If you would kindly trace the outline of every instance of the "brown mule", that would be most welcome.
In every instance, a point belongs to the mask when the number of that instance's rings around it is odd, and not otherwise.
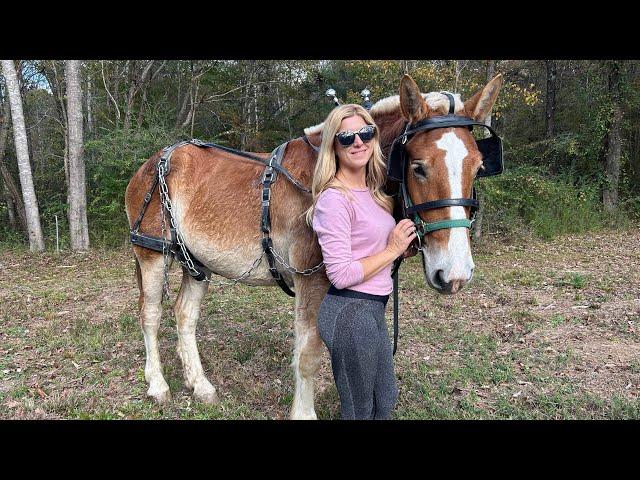
[[[262,251],[260,221],[263,165],[217,149],[186,145],[175,149],[171,159],[171,170],[166,179],[178,227],[190,252],[211,271],[226,278],[236,278],[248,270]],[[464,128],[448,128],[416,134],[406,145],[411,160],[407,172],[408,191],[415,203],[447,198],[454,194],[469,196],[475,172],[481,165],[481,157],[470,132]],[[309,276],[292,274],[282,267],[278,270],[288,285],[295,290],[295,341],[292,364],[295,376],[295,390],[290,416],[296,419],[315,419],[314,400],[314,380],[320,365],[323,346],[316,327],[318,308],[330,284],[323,270]],[[311,196],[297,188],[281,175],[273,185],[271,197],[271,236],[274,248],[289,264],[301,270],[315,266],[323,260],[315,233],[305,224],[304,213],[311,204]],[[170,400],[169,388],[162,374],[157,338],[160,319],[163,282],[163,255],[158,252],[133,246],[140,290],[139,305],[146,352],[145,380],[149,383],[148,394],[160,403]],[[196,281],[183,269],[182,285],[174,307],[178,333],[178,350],[183,366],[186,386],[193,390],[196,399],[208,403],[217,402],[216,388],[205,378],[196,343],[195,332],[202,299],[209,283]],[[440,93],[422,94],[413,80],[406,75],[401,82],[400,95],[379,101],[370,111],[381,132],[381,144],[387,147],[400,134],[407,120],[411,122],[446,113],[448,98]],[[428,233],[422,250],[425,260],[425,276],[431,286],[433,277],[450,285],[449,294],[458,291],[470,278],[471,260],[468,230],[459,228]],[[129,223],[133,225],[153,181],[160,151],[142,165],[130,181],[126,191],[125,202]],[[287,144],[282,164],[299,182],[309,187],[317,154],[301,137]],[[502,83],[502,77],[498,76],[463,105],[456,95],[456,113],[483,120],[490,112]],[[162,237],[159,194],[155,190],[140,227],[140,232],[150,236]],[[277,285],[263,261],[242,283],[249,285]],[[448,217],[464,207],[451,207],[419,213],[424,220],[434,221]],[[320,146],[322,125],[304,130],[312,144]]]

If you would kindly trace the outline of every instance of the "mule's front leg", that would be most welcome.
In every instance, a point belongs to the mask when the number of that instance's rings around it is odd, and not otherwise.
[[[328,282],[322,273],[316,273],[312,277],[305,277],[297,275],[295,280],[296,298],[295,333],[295,345],[292,366],[294,370],[295,384],[295,391],[290,415],[290,419],[317,419],[314,407],[314,381],[321,364],[322,348],[322,342],[317,329],[317,317],[320,304],[329,286]]]
[[[219,403],[215,387],[205,377],[196,342],[196,327],[200,312],[201,301],[208,288],[208,283],[204,281],[196,281],[183,269],[182,285],[175,306],[175,313],[177,322],[178,340],[178,352],[182,362],[186,387],[193,390],[196,400],[209,404]]]

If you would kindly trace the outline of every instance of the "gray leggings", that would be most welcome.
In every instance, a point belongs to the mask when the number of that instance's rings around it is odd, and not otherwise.
[[[320,306],[318,318],[318,328],[321,338],[329,349],[333,373],[340,399],[342,419],[389,419],[397,400],[398,392],[393,363],[392,347],[389,340],[385,320],[385,303],[375,300],[338,296],[327,293]]]

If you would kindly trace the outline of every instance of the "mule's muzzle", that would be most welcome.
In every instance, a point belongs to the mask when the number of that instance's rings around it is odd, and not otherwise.
[[[454,294],[460,291],[472,278],[472,273],[468,279],[461,279],[457,278],[450,281],[446,281],[443,270],[437,270],[434,275],[432,279],[430,279],[430,283],[432,287],[442,294]]]

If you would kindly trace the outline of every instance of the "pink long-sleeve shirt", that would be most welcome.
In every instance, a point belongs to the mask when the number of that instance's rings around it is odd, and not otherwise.
[[[387,245],[389,234],[397,226],[393,216],[376,203],[368,189],[351,189],[354,199],[352,203],[339,189],[329,188],[321,193],[314,209],[312,226],[317,235],[322,252],[328,279],[338,289],[350,288],[348,289],[376,295],[388,295],[394,290],[391,276],[392,262],[374,275],[364,282],[364,271],[362,263],[358,260],[381,252]]]

